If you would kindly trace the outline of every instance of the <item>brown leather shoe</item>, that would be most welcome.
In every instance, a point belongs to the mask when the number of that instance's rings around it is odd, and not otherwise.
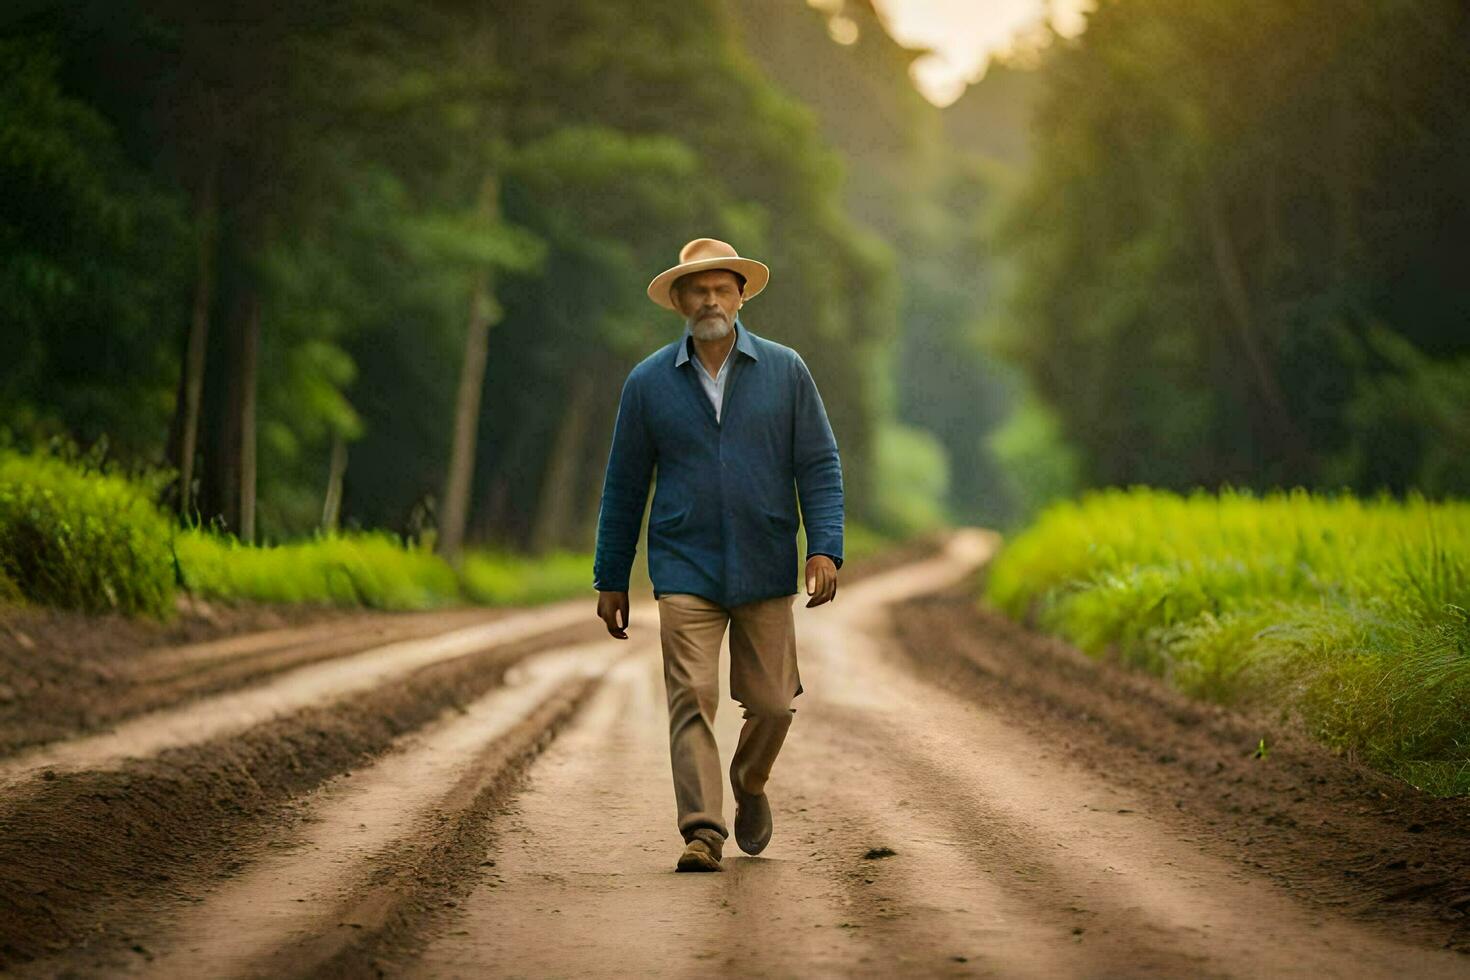
[[[677,862],[676,870],[681,872],[710,871],[723,871],[719,853],[711,848],[710,844],[700,837],[695,837],[687,843]]]
[[[745,853],[753,855],[760,853],[766,846],[772,834],[773,824],[769,801],[764,793],[752,797],[735,790],[736,812],[733,829],[736,842]]]

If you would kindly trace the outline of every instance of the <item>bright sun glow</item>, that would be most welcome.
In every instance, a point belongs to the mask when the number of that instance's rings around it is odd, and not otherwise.
[[[1085,13],[1091,6],[1090,0],[873,0],[890,34],[904,45],[930,48],[934,53],[916,60],[913,69],[915,84],[930,102],[944,106],[956,100],[968,84],[982,77],[992,54],[1009,51],[1017,38],[1035,29],[1049,17],[1059,33],[1070,37],[1081,31],[1085,24]],[[813,6],[835,15],[840,12],[843,0],[807,0]]]

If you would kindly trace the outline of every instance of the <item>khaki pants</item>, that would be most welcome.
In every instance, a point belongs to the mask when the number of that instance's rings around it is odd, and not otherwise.
[[[687,843],[698,830],[715,831],[722,839],[730,836],[723,818],[723,777],[713,727],[718,701],[718,657],[727,624],[730,628],[730,695],[742,704],[744,721],[729,771],[732,784],[740,794],[760,795],[795,714],[792,700],[802,692],[797,663],[793,609],[795,593],[727,607],[698,595],[669,592],[658,597],[665,682],[669,713],[671,759],[680,832]]]

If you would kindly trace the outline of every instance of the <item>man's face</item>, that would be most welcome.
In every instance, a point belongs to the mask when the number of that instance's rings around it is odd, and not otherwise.
[[[727,270],[712,269],[690,274],[682,278],[673,294],[673,299],[684,316],[695,338],[701,340],[717,340],[726,336],[733,328],[734,316],[743,303],[738,281],[734,273]]]

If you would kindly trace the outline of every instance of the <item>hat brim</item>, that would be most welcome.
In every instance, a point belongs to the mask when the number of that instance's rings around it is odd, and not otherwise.
[[[724,269],[738,273],[746,278],[746,282],[743,297],[748,300],[764,289],[769,280],[769,269],[765,264],[753,259],[737,257],[713,257],[680,264],[662,272],[651,281],[647,289],[648,297],[661,307],[678,312],[669,294],[674,280],[686,274],[713,269]]]

